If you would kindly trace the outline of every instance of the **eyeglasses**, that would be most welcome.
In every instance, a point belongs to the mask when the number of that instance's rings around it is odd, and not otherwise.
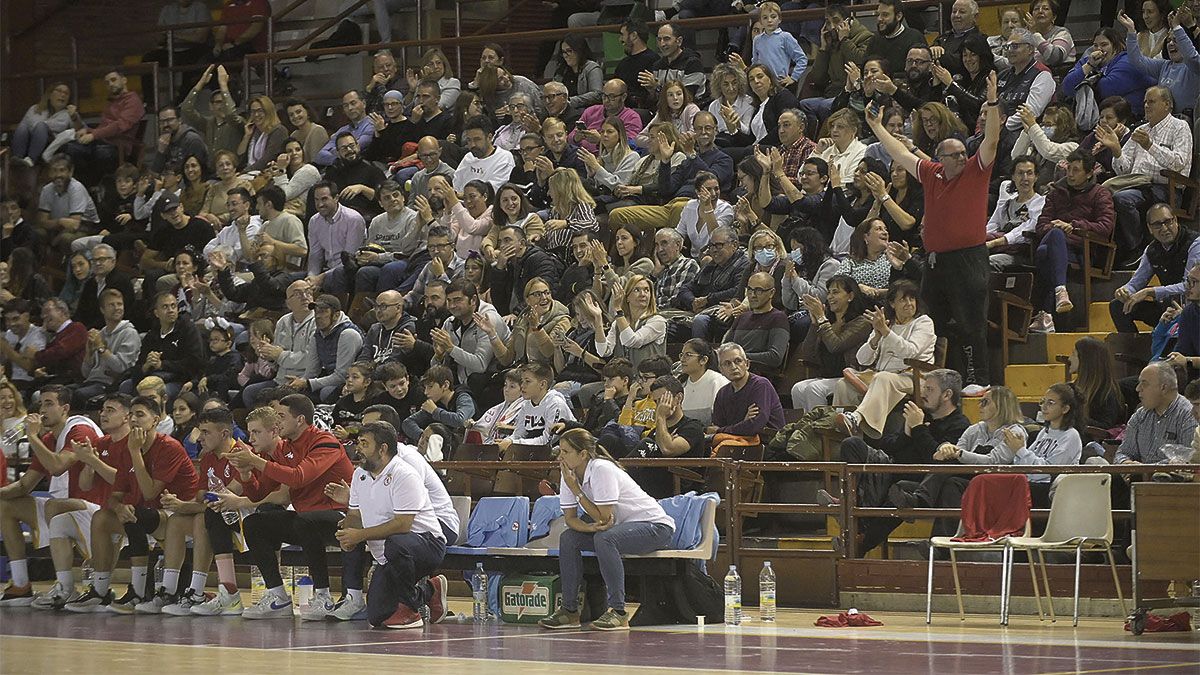
[[[1169,227],[1177,222],[1176,217],[1172,216],[1168,218],[1160,220],[1148,222],[1148,227],[1152,229],[1168,229]]]
[[[775,289],[773,287],[769,288],[763,288],[757,287],[747,286],[746,291],[752,294],[765,294],[773,291]]]
[[[403,306],[403,302],[399,302],[395,303],[376,303],[375,307],[378,308],[385,308],[383,309],[399,307]]]
[[[554,92],[552,93],[544,93],[544,98],[549,99],[549,98],[566,97],[569,95],[564,92]]]
[[[695,353],[687,352],[681,352],[679,357],[681,361],[686,357],[689,358],[698,358],[701,356]]]
[[[1015,51],[1022,47],[1026,45],[1026,43],[1016,42],[1011,42],[1003,44],[1003,49],[1006,51]]]
[[[615,94],[603,93],[601,97],[605,100],[616,100],[625,97],[626,93],[617,93]]]
[[[544,298],[549,297],[553,294],[548,290],[539,290],[535,291],[531,291],[525,295],[528,298]]]
[[[418,153],[418,158],[422,160],[429,160],[436,159],[440,156],[438,152],[432,152],[428,153]]]
[[[820,176],[820,171],[813,169],[809,169],[805,170],[799,171],[799,175],[806,176]]]
[[[991,401],[986,398],[984,398],[980,400],[980,407],[982,407],[986,405],[991,405]]]
[[[906,60],[906,64],[920,65],[927,64],[933,62],[929,59],[907,58]]]
[[[522,153],[527,153],[537,151],[542,149],[542,146],[526,146],[524,147],[520,147],[519,150]]]
[[[710,241],[708,247],[709,248],[715,248],[727,246],[733,244],[733,242],[729,241],[720,242],[716,241]]]

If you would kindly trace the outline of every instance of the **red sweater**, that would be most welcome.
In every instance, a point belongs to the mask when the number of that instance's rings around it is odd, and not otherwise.
[[[145,116],[145,106],[138,93],[128,91],[110,99],[99,124],[90,130],[95,139],[104,141],[128,151],[134,143],[137,125]]]
[[[88,335],[88,328],[81,322],[72,321],[54,334],[44,349],[35,353],[34,360],[37,366],[45,368],[52,375],[65,375],[78,377],[81,371]]]
[[[344,448],[333,434],[310,426],[296,439],[283,441],[268,461],[261,475],[256,474],[245,486],[247,496],[257,500],[285,484],[290,490],[291,502],[296,512],[303,512],[323,510],[342,510],[346,507],[323,495],[326,484],[352,480],[353,468]]]
[[[1046,195],[1046,200],[1036,226],[1036,232],[1038,240],[1051,228],[1051,220],[1062,220],[1071,224],[1074,230],[1081,231],[1085,230],[1104,237],[1110,237],[1114,231],[1115,221],[1115,211],[1110,190],[1094,182],[1089,182],[1083,189],[1077,190],[1069,188],[1065,178],[1052,184]],[[1067,243],[1074,247],[1082,247],[1082,238],[1077,234],[1066,234]]]

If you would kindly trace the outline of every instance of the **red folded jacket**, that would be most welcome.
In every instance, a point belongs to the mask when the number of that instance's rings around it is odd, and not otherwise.
[[[832,627],[836,628],[845,627],[858,627],[879,626],[883,625],[882,622],[875,620],[865,613],[857,613],[851,614],[847,612],[841,612],[835,616],[821,616],[816,620],[815,625],[819,627]]]

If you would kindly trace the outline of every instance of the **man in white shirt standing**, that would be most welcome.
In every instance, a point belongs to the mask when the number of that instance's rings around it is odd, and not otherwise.
[[[454,176],[453,187],[460,195],[471,180],[482,180],[491,184],[497,190],[508,181],[515,164],[515,159],[511,151],[499,149],[493,144],[494,126],[490,120],[483,116],[473,116],[466,122],[463,132],[463,142],[470,152],[462,158]]]
[[[446,615],[446,578],[441,576],[426,579],[443,561],[446,543],[429,494],[420,475],[397,454],[397,431],[387,422],[373,422],[364,425],[356,445],[362,460],[351,481],[348,516],[341,522],[336,536],[343,549],[349,551],[364,541],[380,567],[373,577],[367,604],[368,620],[372,626],[396,629],[421,628],[424,624],[419,609],[428,604],[431,623],[440,622]]]

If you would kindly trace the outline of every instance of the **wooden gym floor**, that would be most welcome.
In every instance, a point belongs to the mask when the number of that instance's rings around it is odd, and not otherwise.
[[[935,615],[932,627],[924,625],[923,616],[900,613],[872,613],[884,626],[858,629],[819,629],[812,624],[822,612],[783,609],[774,627],[752,621],[739,628],[682,626],[635,629],[626,633],[602,633],[583,630],[552,633],[528,626],[445,623],[411,631],[372,630],[363,623],[304,623],[284,620],[246,621],[239,618],[183,618],[160,616],[81,615],[13,609],[0,613],[0,673],[105,673],[155,671],[182,675],[247,672],[410,672],[427,667],[438,671],[533,675],[568,672],[661,674],[685,671],[724,673],[973,673],[1200,673],[1200,632],[1130,635],[1118,619],[1084,619],[1076,630],[1067,618],[1054,624],[1014,615],[1008,628],[999,627],[994,616],[975,615],[960,623],[956,615]],[[467,601],[451,600],[452,611],[470,611]]]

